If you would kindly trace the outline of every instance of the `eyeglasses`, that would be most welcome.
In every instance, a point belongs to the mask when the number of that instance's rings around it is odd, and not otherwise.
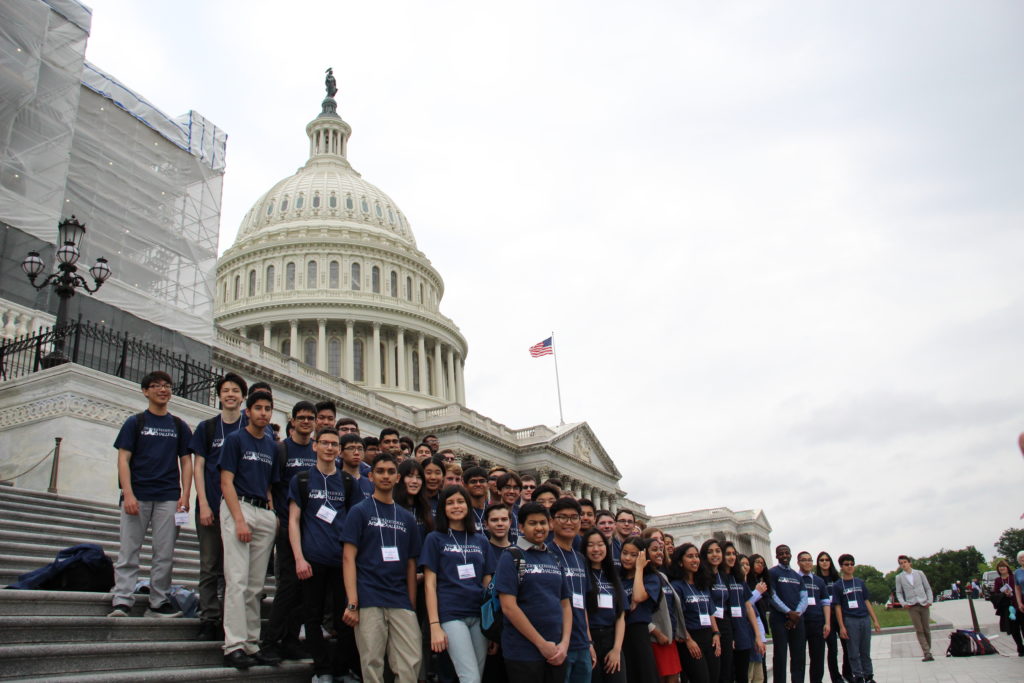
[[[347,452],[364,451],[363,446],[359,445],[350,445],[343,448],[342,450]]]
[[[580,515],[576,514],[571,515],[555,515],[554,518],[556,520],[563,523],[574,523],[580,521]]]
[[[536,485],[528,484],[530,485],[523,485],[523,490],[532,490],[536,489]]]
[[[488,479],[488,481],[494,481],[496,482],[499,478],[498,476],[490,476]]]
[[[351,426],[342,426],[337,428],[338,433],[358,433],[358,428]]]
[[[854,566],[854,564],[856,563],[847,561],[848,562],[843,562],[842,561],[841,566]]]
[[[336,449],[340,447],[340,443],[336,441],[326,441],[318,440],[317,442],[322,448],[331,450]]]
[[[520,491],[522,487],[512,485],[509,485],[502,487],[502,491]]]
[[[302,415],[292,418],[293,420],[298,421],[313,421],[317,418],[315,416],[305,415]]]
[[[168,390],[172,388],[171,385],[165,382],[160,383],[153,383],[149,384],[147,388],[152,389],[166,389]]]
[[[477,485],[486,484],[488,480],[481,478],[474,478],[465,482],[469,485]]]

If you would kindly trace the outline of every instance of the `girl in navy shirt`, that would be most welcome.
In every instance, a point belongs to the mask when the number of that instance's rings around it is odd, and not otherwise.
[[[425,495],[431,507],[432,511],[436,514],[439,500],[439,496],[444,484],[445,474],[444,461],[440,458],[435,456],[422,462],[422,469],[424,480],[424,485]],[[482,525],[478,523],[475,527],[480,528]]]
[[[716,539],[709,539],[702,544],[699,554],[702,563],[712,577],[711,591],[715,606],[715,615],[720,633],[720,670],[718,681],[731,683],[733,678],[733,639],[729,585],[732,580],[725,569],[724,560],[724,551],[721,544]]]
[[[720,668],[721,645],[711,588],[713,577],[707,566],[702,563],[698,549],[691,543],[685,543],[674,550],[673,563],[679,567],[681,579],[672,582],[672,586],[683,602],[683,611],[688,639],[677,644],[683,670],[689,683],[712,683],[718,680]]]
[[[842,667],[840,669],[838,653],[839,630],[836,626],[838,623],[836,613],[836,605],[831,606],[831,623],[833,627],[826,639],[828,668],[831,679],[834,683],[841,681],[845,678],[852,678],[850,671],[845,641],[843,643]],[[841,578],[829,553],[822,550],[817,556],[815,573],[825,581],[825,585],[831,596],[834,584]]]
[[[470,497],[465,487],[447,487],[440,493],[436,518],[436,530],[427,535],[420,558],[423,564],[425,593],[429,625],[431,650],[439,654],[447,649],[461,683],[480,683],[487,653],[487,641],[480,629],[480,610],[482,589],[488,585],[494,572],[492,556],[487,539],[476,531],[474,516],[470,512]]]
[[[761,593],[750,588],[746,581],[750,568],[749,559],[744,555],[736,555],[733,574],[739,591],[742,617],[733,619],[734,635],[734,650],[733,654],[735,681],[739,683],[746,683],[749,679],[750,663],[754,662],[760,671],[760,663],[766,649],[755,605],[761,599]],[[729,551],[726,550],[726,562],[729,563]]]
[[[633,536],[622,543],[620,554],[621,575],[624,593],[629,605],[627,609],[623,649],[628,683],[650,683],[658,678],[656,664],[650,642],[649,628],[652,612],[660,597],[660,580],[654,573],[647,555],[647,542]]]
[[[427,534],[434,529],[434,514],[428,502],[424,488],[424,471],[419,462],[408,458],[398,466],[399,481],[394,490],[394,498],[396,503],[414,514],[421,536],[424,540]]]
[[[622,665],[622,649],[625,630],[625,599],[617,569],[613,564],[609,543],[600,530],[592,528],[583,534],[582,544],[588,565],[590,591],[587,596],[587,610],[591,636],[597,659],[591,678],[592,683],[626,683],[626,677]]]

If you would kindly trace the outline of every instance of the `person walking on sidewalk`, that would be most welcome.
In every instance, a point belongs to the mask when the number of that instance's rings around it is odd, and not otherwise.
[[[933,593],[927,578],[923,572],[912,568],[912,563],[909,557],[905,555],[899,555],[898,561],[902,571],[897,574],[895,580],[895,588],[896,598],[908,611],[923,653],[923,661],[927,662],[934,661],[931,649],[930,614],[930,606],[933,601]]]

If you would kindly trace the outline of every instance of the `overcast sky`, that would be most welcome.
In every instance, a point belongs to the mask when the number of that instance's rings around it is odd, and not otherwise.
[[[917,556],[973,544],[990,556],[994,540],[1024,512],[1024,463],[1014,441],[1024,426],[1024,273],[1024,132],[1024,6],[1014,2],[713,3],[709,2],[237,2],[92,0],[93,26],[86,56],[174,117],[193,108],[229,133],[220,250],[231,246],[243,214],[264,191],[304,163],[308,149],[303,126],[318,113],[325,67],[334,66],[340,113],[354,128],[348,159],[402,207],[423,250],[446,280],[443,308],[470,341],[466,375],[469,407],[512,427],[559,423],[552,358],[530,359],[526,349],[555,331],[566,422],[587,420],[623,472],[622,487],[654,515],[715,506],[763,509],[774,528],[771,541],[813,551],[847,552],[888,571],[901,551]]]

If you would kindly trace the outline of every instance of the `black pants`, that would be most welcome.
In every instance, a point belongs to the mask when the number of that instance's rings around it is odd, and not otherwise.
[[[626,669],[626,676],[628,683],[650,683],[659,679],[656,663],[651,645],[650,636],[647,623],[626,624],[622,653]]]
[[[343,623],[341,610],[337,601],[330,604],[334,605],[330,615],[330,622],[337,635],[334,646],[329,649],[328,642],[324,639],[321,625],[324,620],[325,597],[329,595],[344,596],[344,589],[341,568],[310,563],[313,573],[312,577],[302,582],[302,613],[306,631],[306,643],[314,661],[314,671],[316,675],[343,675],[351,669],[350,655],[355,651],[355,642],[353,629]]]
[[[484,670],[482,676],[482,683],[508,683],[508,678],[502,653],[500,650],[495,654],[488,654],[486,658]]]
[[[751,652],[751,648],[745,649],[734,649],[732,654],[734,677],[735,683],[747,683],[749,678],[748,674],[749,660]]]
[[[605,673],[605,658],[608,652],[614,647],[615,633],[615,626],[603,628],[591,628],[590,632],[597,658],[597,665],[592,669],[591,683],[626,683],[625,667],[622,661],[623,657],[620,652],[620,669],[614,673]]]
[[[509,683],[565,683],[565,665],[553,666],[543,661],[516,661],[505,659],[506,671]]]
[[[803,683],[806,658],[806,633],[803,619],[799,620],[795,628],[791,629],[786,628],[786,617],[773,609],[770,613],[771,629],[773,636],[773,682],[785,683],[787,674],[787,651],[789,656],[793,683]]]
[[[833,627],[825,641],[827,650],[827,666],[830,678],[832,683],[842,683],[843,678],[840,669],[838,656],[839,654],[838,633],[838,629]],[[832,625],[836,623],[833,616]]]
[[[718,679],[719,683],[733,683],[734,677],[733,643],[734,641],[731,630],[719,628],[721,632],[720,638],[721,646],[720,669]],[[719,625],[728,620],[730,617],[726,617],[717,621]]]
[[[808,649],[810,683],[822,683],[825,670],[826,640],[823,635],[824,620],[805,621],[807,651]]]
[[[275,573],[276,585],[270,618],[261,630],[261,640],[264,646],[285,642],[297,643],[302,618],[301,613],[302,600],[300,583],[296,575],[294,558],[290,543],[287,525],[281,525],[278,530],[275,545]]]
[[[677,642],[677,646],[683,671],[688,683],[713,683],[718,680],[720,673],[720,657],[715,656],[711,627],[696,629],[688,629],[689,636],[699,645],[702,654],[700,660],[692,657],[685,642]]]

